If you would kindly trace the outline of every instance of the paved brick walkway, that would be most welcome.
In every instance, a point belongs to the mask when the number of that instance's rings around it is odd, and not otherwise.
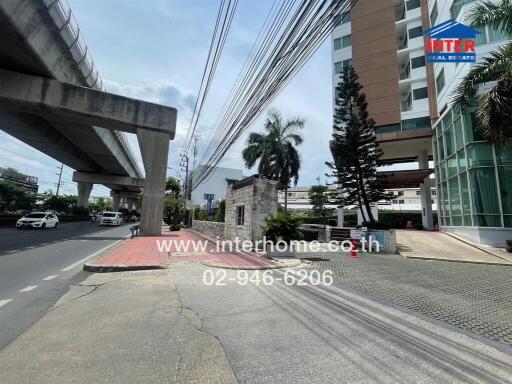
[[[124,241],[117,247],[108,252],[94,263],[100,266],[123,266],[132,267],[139,266],[143,267],[156,266],[164,267],[174,262],[201,261],[213,266],[219,266],[229,268],[246,268],[251,269],[272,267],[273,265],[271,261],[254,253],[246,252],[231,252],[227,249],[217,248],[216,243],[186,229],[176,232],[171,232],[164,226],[162,236],[156,237],[141,237]]]
[[[361,254],[359,259],[350,259],[344,254],[326,253],[309,255],[313,257],[321,257],[325,261],[315,261],[311,266],[320,270],[329,269],[333,271],[335,284],[352,288],[474,333],[512,346],[512,266],[475,264],[441,261],[406,259],[398,255]]]

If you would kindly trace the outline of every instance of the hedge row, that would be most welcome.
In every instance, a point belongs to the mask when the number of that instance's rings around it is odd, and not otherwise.
[[[411,221],[413,226],[418,229],[422,229],[422,221],[421,212],[413,211],[415,212],[409,212],[401,211],[403,212],[391,211],[379,211],[379,223],[382,223],[384,226],[395,229],[403,229],[407,226],[407,222]],[[357,213],[345,213],[344,218],[344,226],[349,227],[355,227],[357,224]],[[304,217],[304,224],[323,224],[323,217]],[[329,216],[324,219],[326,219],[326,224],[332,226],[337,226],[337,216]],[[437,212],[434,212],[434,223],[437,223]]]

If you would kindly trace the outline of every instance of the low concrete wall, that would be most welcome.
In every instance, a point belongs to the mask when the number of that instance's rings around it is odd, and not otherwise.
[[[224,234],[225,224],[221,222],[202,221],[196,220],[192,220],[192,229],[200,233],[211,237],[220,239],[224,239]]]

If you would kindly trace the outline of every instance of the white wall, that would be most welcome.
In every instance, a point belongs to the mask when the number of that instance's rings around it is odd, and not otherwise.
[[[236,180],[241,180],[244,178],[242,170],[229,168],[217,167],[214,172],[195,189],[192,192],[192,200],[193,204],[203,206],[207,204],[207,202],[204,198],[204,194],[214,194],[214,201],[225,199],[228,183],[227,179]]]

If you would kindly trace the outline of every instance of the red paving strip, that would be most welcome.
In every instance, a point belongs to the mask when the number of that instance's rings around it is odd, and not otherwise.
[[[217,251],[215,242],[185,229],[177,232],[171,232],[165,226],[160,237],[141,237],[124,241],[119,246],[108,252],[94,264],[101,266],[164,266],[174,262],[197,261],[242,268],[269,267],[273,265],[271,261],[262,258],[259,255],[247,252],[241,252]],[[169,241],[171,245],[170,248],[170,256],[166,250],[159,251],[157,241]],[[204,252],[198,250],[194,252],[193,241],[197,244],[202,241],[207,241],[207,245]],[[187,252],[177,246],[179,242],[189,242],[189,248]]]

